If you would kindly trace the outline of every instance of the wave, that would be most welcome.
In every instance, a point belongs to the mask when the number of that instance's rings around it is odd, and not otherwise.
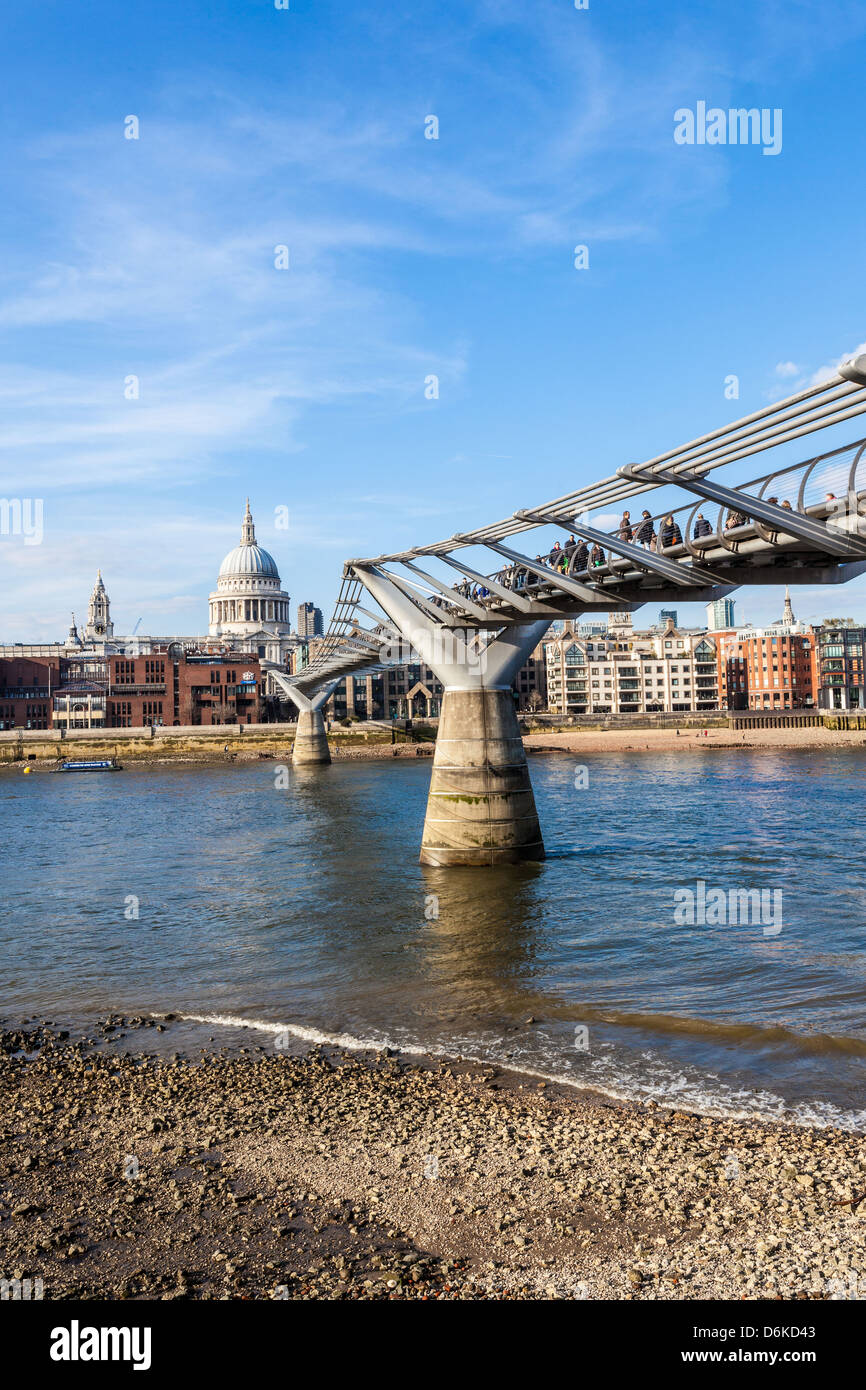
[[[791,1051],[809,1055],[837,1055],[866,1058],[866,1038],[821,1032],[807,1033],[799,1032],[780,1024],[768,1025],[733,1022],[682,1015],[613,1010],[590,1005],[577,1010],[570,1006],[565,1009],[547,1003],[545,1007],[546,1017],[560,1021],[582,1023],[593,1022],[665,1035],[688,1036],[731,1042],[772,1046],[782,1044]]]
[[[247,1029],[271,1035],[288,1034],[302,1042],[353,1052],[381,1051],[387,1047],[405,1056],[434,1057],[453,1062],[459,1060],[482,1065],[493,1065],[503,1071],[596,1094],[624,1104],[656,1102],[661,1108],[682,1110],[708,1117],[778,1123],[805,1128],[836,1128],[854,1133],[866,1133],[866,1110],[851,1111],[820,1100],[792,1102],[770,1091],[733,1088],[711,1073],[690,1077],[647,1053],[642,1054],[645,1068],[619,1064],[617,1076],[604,1075],[604,1063],[590,1062],[589,1077],[555,1069],[543,1070],[492,1050],[481,1053],[464,1050],[456,1038],[449,1044],[424,1043],[386,1035],[364,1036],[331,1032],[303,1024],[268,1021],[239,1015],[178,1013],[179,1020],[218,1027]],[[477,1048],[477,1040],[466,1040]]]

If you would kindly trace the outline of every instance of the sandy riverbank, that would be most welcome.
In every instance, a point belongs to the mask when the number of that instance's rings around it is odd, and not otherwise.
[[[417,1066],[393,1055],[366,1057],[316,1051],[303,1058],[256,1046],[194,1060],[144,1054],[155,1026],[172,1031],[169,1021],[138,1020],[137,1056],[104,1041],[123,1029],[107,1022],[93,1033],[102,1051],[36,1026],[1,1034],[0,1047],[0,1276],[42,1278],[45,1298],[568,1298],[653,1299],[826,1298],[845,1288],[866,1258],[866,1149],[861,1138],[830,1130],[808,1130],[620,1105],[494,1069],[451,1063]]]
[[[694,729],[682,730],[678,735],[675,729],[586,730],[576,729],[553,733],[537,732],[525,735],[524,744],[528,751],[609,752],[633,751],[670,752],[705,752],[719,749],[738,748],[771,750],[784,749],[837,749],[866,748],[866,730],[835,730],[818,727],[803,727],[738,730],[726,728],[708,728],[707,733]]]

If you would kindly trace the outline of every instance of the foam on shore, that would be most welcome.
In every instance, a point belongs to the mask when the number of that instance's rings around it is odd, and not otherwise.
[[[485,1055],[463,1050],[456,1038],[450,1045],[426,1044],[383,1036],[358,1036],[344,1032],[334,1033],[298,1023],[278,1023],[231,1014],[203,1014],[183,1013],[176,1016],[183,1021],[225,1028],[249,1029],[272,1036],[287,1035],[311,1046],[333,1047],[348,1052],[379,1052],[386,1048],[405,1056],[432,1057],[487,1066],[582,1091],[592,1091],[609,1099],[628,1104],[653,1102],[663,1108],[682,1110],[708,1117],[779,1123],[802,1128],[833,1128],[852,1133],[866,1133],[866,1110],[850,1111],[820,1100],[791,1103],[769,1090],[750,1091],[732,1088],[710,1073],[699,1079],[691,1078],[647,1052],[640,1054],[647,1067],[641,1075],[636,1068],[623,1068],[620,1077],[602,1076],[602,1065],[590,1063],[588,1074],[579,1077],[567,1072],[542,1070],[490,1052]]]

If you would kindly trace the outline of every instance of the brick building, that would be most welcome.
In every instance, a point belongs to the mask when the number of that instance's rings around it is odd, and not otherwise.
[[[169,645],[140,656],[89,654],[71,658],[59,657],[51,663],[18,658],[0,659],[0,729],[48,728],[75,729],[100,728],[137,728],[155,725],[193,726],[260,722],[262,711],[262,675],[259,659],[246,653],[191,652]]]
[[[719,683],[722,705],[728,709],[778,710],[814,707],[816,702],[814,676],[815,640],[812,630],[780,624],[761,629],[748,628],[715,634],[718,644]]]
[[[145,727],[153,724],[191,726],[248,723],[260,723],[262,678],[259,659],[247,653],[187,653],[168,648],[139,657],[110,657],[107,721],[108,727]]]
[[[47,729],[51,727],[51,710],[52,694],[60,684],[60,656],[52,660],[44,661],[18,657],[0,660],[0,730],[19,729]]]

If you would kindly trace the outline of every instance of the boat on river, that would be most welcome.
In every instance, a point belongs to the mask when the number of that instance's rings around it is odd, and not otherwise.
[[[105,759],[81,760],[65,760],[55,771],[64,773],[75,772],[118,770],[122,770],[122,766],[115,757]]]

